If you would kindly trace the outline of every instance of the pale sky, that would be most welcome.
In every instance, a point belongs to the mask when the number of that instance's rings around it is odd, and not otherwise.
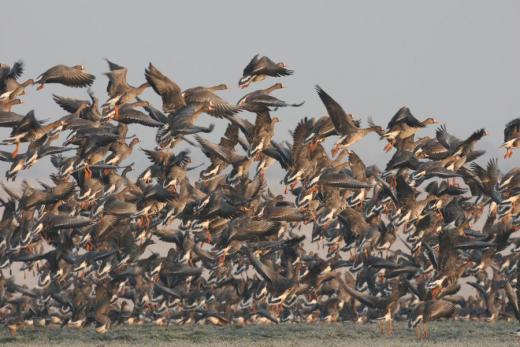
[[[20,58],[26,62],[26,72],[22,78],[33,78],[55,64],[84,64],[97,78],[93,88],[102,101],[106,100],[107,78],[100,74],[108,70],[104,56],[129,68],[128,81],[135,86],[144,82],[144,69],[150,61],[184,88],[227,83],[232,89],[219,93],[227,101],[236,102],[244,93],[271,85],[276,80],[270,79],[240,91],[237,86],[242,70],[254,54],[258,53],[286,63],[296,74],[280,80],[288,87],[274,95],[289,102],[306,101],[302,108],[285,109],[272,113],[283,120],[278,124],[276,139],[283,140],[302,117],[324,115],[325,110],[314,90],[315,83],[319,85],[365,124],[368,116],[384,126],[399,107],[407,104],[419,119],[432,116],[447,124],[449,131],[463,138],[483,126],[489,134],[480,144],[492,156],[499,156],[501,168],[510,168],[520,162],[520,152],[507,162],[502,159],[503,151],[499,149],[505,123],[519,115],[520,48],[518,42],[520,6],[519,1],[338,1],[292,2],[270,1],[249,2],[243,1],[149,1],[130,4],[126,1],[11,1],[3,4],[0,25],[1,63],[11,63]],[[48,84],[41,93],[29,87],[23,104],[13,110],[22,113],[34,108],[38,118],[55,119],[66,114],[50,99],[53,93],[64,96],[87,96],[86,91]],[[373,133],[353,148],[367,164],[376,163],[383,168],[388,157],[381,152],[384,146]],[[129,133],[139,133],[142,147],[153,147],[155,130],[133,125]],[[48,158],[18,178],[46,176],[49,171]],[[211,138],[216,141],[223,134],[225,123],[203,114],[199,122],[218,124]],[[143,96],[160,108],[159,98],[150,89]],[[137,172],[145,167],[144,156],[136,150]],[[192,149],[194,164],[204,160],[198,149]],[[282,172],[272,167],[267,177],[279,179]],[[431,127],[417,135],[433,135],[435,127]],[[255,115],[245,114],[252,122]],[[2,171],[8,166],[0,162]]]

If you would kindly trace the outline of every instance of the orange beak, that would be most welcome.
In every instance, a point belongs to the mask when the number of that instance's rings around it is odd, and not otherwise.
[[[119,110],[119,106],[117,105],[115,105],[114,108],[114,120],[118,121],[120,118]]]

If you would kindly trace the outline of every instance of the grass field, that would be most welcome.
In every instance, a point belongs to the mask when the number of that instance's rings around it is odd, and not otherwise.
[[[123,326],[114,328],[104,335],[97,335],[92,328],[78,330],[53,328],[41,329],[26,328],[13,338],[3,329],[0,335],[0,345],[9,344],[23,346],[123,346],[131,345],[176,346],[314,346],[322,347],[327,346],[430,346],[520,346],[516,338],[512,333],[518,328],[518,324],[503,322],[492,324],[487,323],[447,321],[430,324],[431,337],[427,340],[417,341],[413,329],[407,329],[406,323],[397,323],[394,336],[382,336],[379,332],[377,324],[357,325],[352,323],[307,325],[303,324],[283,324],[275,326],[228,326],[220,328],[211,326],[171,326],[167,327],[143,326]]]

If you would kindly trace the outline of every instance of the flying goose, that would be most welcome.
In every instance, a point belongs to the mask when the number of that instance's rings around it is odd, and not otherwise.
[[[173,113],[178,109],[185,106],[186,104],[180,88],[176,83],[162,73],[150,62],[148,67],[145,71],[145,75],[146,79],[156,93],[160,95],[162,100],[162,110],[166,113]]]
[[[91,86],[95,80],[95,76],[88,73],[83,65],[75,65],[71,67],[64,65],[57,65],[50,68],[39,76],[34,83],[39,85],[37,89],[42,90],[45,84],[54,83],[62,84],[69,87],[77,87],[81,88]]]
[[[256,54],[244,69],[243,71],[243,75],[239,81],[239,87],[244,88],[248,87],[251,83],[263,80],[268,76],[275,77],[286,76],[291,75],[295,72],[287,69],[285,63],[275,63],[269,58],[265,56],[260,57],[260,55]]]
[[[504,131],[504,143],[500,146],[506,148],[506,152],[504,156],[504,159],[511,158],[513,153],[513,149],[520,147],[520,118],[516,118],[506,124]]]
[[[342,107],[320,87],[316,86],[317,93],[324,104],[335,128],[337,133],[340,137],[340,138],[333,147],[333,156],[342,148],[347,148],[360,140],[369,133],[379,131],[381,127],[375,126],[371,126],[367,128],[360,128],[355,122],[350,114],[346,114]]]

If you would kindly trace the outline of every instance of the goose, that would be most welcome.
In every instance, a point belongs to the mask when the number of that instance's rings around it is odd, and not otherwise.
[[[12,143],[16,145],[15,149],[12,153],[12,157],[16,159],[19,149],[20,142],[30,142],[37,141],[50,134],[54,134],[60,131],[67,123],[65,119],[60,119],[54,122],[43,125],[38,122],[35,117],[34,111],[29,111],[17,124],[12,127],[10,137],[3,141],[3,144],[10,144]]]
[[[151,86],[148,82],[143,83],[137,87],[133,87],[127,83],[127,69],[124,67],[110,61],[111,60],[106,59],[110,69],[110,71],[104,74],[109,80],[107,87],[107,92],[110,98],[103,106],[113,109],[114,117],[117,121],[119,117],[119,107],[128,103],[132,102],[148,88]]]
[[[109,149],[112,153],[105,159],[105,163],[114,165],[118,165],[128,157],[132,154],[133,149],[136,144],[140,143],[140,139],[136,137],[131,140],[129,144],[121,140],[116,142],[111,145]]]
[[[200,172],[200,177],[204,180],[208,180],[214,178],[220,174],[229,164],[224,160],[220,158],[217,154],[211,151],[206,150],[204,146],[200,146],[204,154],[210,160],[211,164],[205,169]],[[219,145],[229,150],[233,150],[239,141],[239,127],[234,124],[229,124],[225,131],[224,135],[220,140]]]
[[[235,183],[248,172],[251,162],[250,158],[240,155],[234,151],[228,148],[218,145],[212,143],[201,137],[197,135],[195,137],[200,146],[204,147],[204,151],[210,152],[214,155],[219,157],[222,160],[233,166],[233,169],[228,176],[228,183]]]
[[[53,95],[53,100],[64,110],[72,114],[77,115],[81,118],[92,121],[98,121],[102,118],[101,114],[99,110],[99,102],[98,98],[94,95],[93,91],[89,89],[88,92],[90,99],[90,101],[66,97],[62,97],[57,95]]]
[[[454,315],[455,311],[455,306],[452,302],[445,300],[432,300],[422,303],[415,311],[415,318],[409,320],[408,326],[416,329],[416,336],[418,339],[422,337],[425,338],[429,338],[429,330],[426,323],[443,318],[450,318]],[[419,325],[422,325],[422,336],[421,335],[420,329]]]
[[[274,134],[275,130],[275,124],[279,122],[279,117],[271,117],[269,112],[265,111],[257,114],[256,120],[251,134],[252,140],[248,154],[251,157],[255,157],[262,152],[264,148],[268,147]]]
[[[284,101],[278,99],[269,94],[275,90],[280,89],[284,87],[282,83],[276,83],[266,89],[262,89],[249,93],[241,98],[237,103],[237,105],[250,112],[260,113],[259,112],[275,110],[282,107],[298,107],[302,106],[304,102],[291,104]]]
[[[406,290],[402,283],[393,280],[392,290],[390,295],[378,297],[364,294],[346,285],[343,287],[346,292],[356,300],[369,307],[377,310],[384,314],[383,319],[382,332],[386,329],[389,334],[393,335],[393,319],[394,311],[396,310],[399,298],[405,294]],[[383,324],[386,323],[387,327]]]
[[[180,88],[176,83],[162,73],[150,62],[148,67],[145,71],[145,76],[147,81],[156,93],[160,95],[162,100],[162,110],[166,113],[172,113],[182,107],[186,106],[186,101],[185,101]]]
[[[269,58],[265,56],[260,57],[260,54],[255,55],[244,69],[243,71],[243,75],[239,81],[239,87],[244,88],[248,87],[251,83],[260,81],[264,79],[268,76],[273,77],[287,76],[292,75],[295,71],[287,69],[285,63],[275,63]]]
[[[213,92],[228,89],[227,85],[222,84],[210,87],[194,87],[187,89],[182,92],[182,96],[187,104],[209,104],[208,113],[216,117],[232,116],[240,111],[242,107],[235,105],[233,105],[225,101]]]
[[[360,128],[354,121],[351,115],[345,113],[342,107],[320,87],[316,85],[316,90],[321,100],[325,106],[330,117],[339,136],[341,136],[334,146],[332,152],[334,156],[341,148],[347,148],[361,140],[364,137],[371,132],[379,131],[380,127],[376,126],[371,126],[367,128]]]
[[[516,118],[506,124],[504,131],[504,143],[500,146],[506,148],[506,152],[504,156],[504,160],[505,159],[511,158],[513,153],[513,149],[520,147],[520,118]]]
[[[208,127],[198,126],[194,124],[202,113],[210,112],[211,106],[209,102],[206,103],[194,104],[190,104],[177,110],[177,111],[168,117],[168,123],[159,129],[156,136],[156,140],[160,145],[164,147],[168,146],[173,147],[178,141],[183,139],[183,136],[203,132],[208,133],[212,132],[214,128],[214,124],[210,124]]]
[[[480,129],[474,132],[467,138],[463,141],[449,134],[445,126],[441,126],[436,131],[436,135],[438,142],[448,150],[448,157],[442,160],[443,166],[450,170],[455,171],[464,165],[469,160],[473,159],[471,155],[474,151],[474,146],[482,137],[487,135],[485,129]]]
[[[446,124],[436,129],[434,135],[415,136],[434,120],[418,121],[407,107],[400,109],[384,130],[369,119],[366,129],[320,87],[315,88],[328,114],[296,118],[288,134],[276,123],[290,107],[301,107],[270,95],[284,86],[279,82],[242,96],[237,103],[227,102],[216,94],[227,85],[181,89],[174,80],[149,63],[144,70],[145,83],[138,89],[127,84],[127,69],[109,60],[109,100],[103,106],[89,88],[87,98],[52,95],[53,100],[66,115],[43,121],[36,119],[34,111],[22,115],[9,109],[20,102],[25,87],[20,80],[24,64],[0,65],[0,126],[12,129],[3,145],[28,143],[24,154],[0,153],[8,180],[26,170],[29,178],[10,186],[2,182],[0,229],[0,269],[16,268],[17,276],[5,277],[0,270],[0,321],[13,334],[23,327],[57,325],[81,329],[89,327],[103,335],[119,324],[210,324],[215,325],[355,321],[380,320],[380,330],[391,334],[393,319],[407,321],[420,338],[430,335],[426,324],[437,319],[467,319],[487,321],[520,318],[517,294],[518,281],[519,239],[513,235],[520,227],[520,173],[514,165],[506,172],[497,158],[481,159],[486,152],[475,147],[487,132],[480,128],[462,140],[448,132]],[[239,82],[243,87],[268,77],[292,73],[270,60],[256,56]],[[375,132],[397,149],[388,160],[372,157],[365,147],[352,148],[369,132]],[[145,140],[144,127],[156,128],[155,138],[137,153],[135,145]],[[139,96],[149,86],[161,97],[160,106]],[[507,157],[513,149],[515,119],[506,129]],[[37,284],[21,285],[20,276],[33,271]],[[331,158],[327,151],[330,137],[337,135]],[[59,77],[39,78],[42,84],[62,81]],[[50,157],[51,166],[36,165]],[[168,250],[165,255],[156,253],[158,248]],[[469,283],[470,291],[463,290],[463,283]],[[63,145],[55,145],[63,133]]]
[[[436,119],[429,117],[422,121],[420,121],[413,115],[408,107],[404,106],[397,111],[388,124],[386,132],[379,131],[381,137],[387,139],[388,143],[385,147],[385,151],[388,152],[393,147],[394,143],[397,139],[402,139],[410,137],[426,126],[438,123]]]
[[[42,90],[45,84],[58,83],[69,87],[80,88],[91,86],[95,79],[95,75],[89,74],[83,65],[75,65],[71,67],[64,65],[57,65],[50,68],[39,76],[34,83],[39,85],[36,90]]]
[[[29,79],[21,83],[18,82],[18,80],[22,75],[25,69],[25,66],[22,60],[20,60],[15,62],[12,66],[5,64],[0,64],[0,102],[4,105],[13,105],[21,102],[17,97],[24,95],[26,87],[34,84],[34,79]]]

